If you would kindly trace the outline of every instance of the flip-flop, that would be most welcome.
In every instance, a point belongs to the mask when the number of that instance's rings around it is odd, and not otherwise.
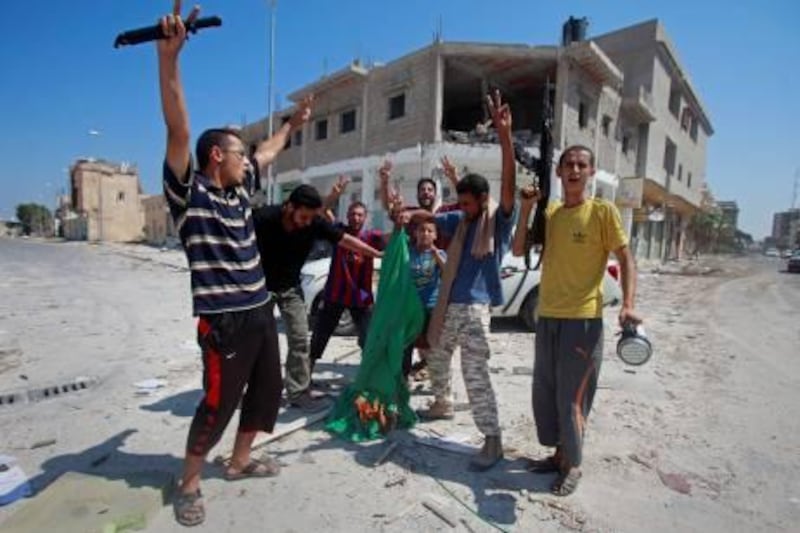
[[[561,474],[551,487],[552,494],[559,496],[566,496],[572,494],[576,489],[582,476],[581,471],[575,468],[571,468],[568,472]]]
[[[205,512],[200,489],[192,493],[183,493],[178,490],[173,497],[173,506],[176,519],[181,525],[189,527],[195,526],[204,522],[205,518]]]
[[[261,478],[277,476],[280,472],[280,465],[274,458],[268,456],[258,459],[251,459],[249,463],[243,468],[235,472],[229,470],[225,470],[224,477],[227,481],[233,481],[251,478]]]
[[[551,455],[543,459],[526,459],[526,471],[534,473],[550,473],[559,471],[560,467],[555,455]]]

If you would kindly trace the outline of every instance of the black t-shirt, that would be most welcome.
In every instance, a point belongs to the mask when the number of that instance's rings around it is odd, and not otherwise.
[[[339,243],[345,231],[336,227],[320,216],[315,217],[310,226],[290,232],[286,231],[282,223],[282,205],[273,205],[259,208],[253,210],[253,218],[257,239],[257,243],[266,279],[267,289],[271,291],[285,290],[298,285],[301,270],[316,240],[326,240],[332,243]]]

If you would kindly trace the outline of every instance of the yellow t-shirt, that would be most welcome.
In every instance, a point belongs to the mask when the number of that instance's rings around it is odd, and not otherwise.
[[[569,209],[559,202],[549,205],[547,213],[546,237],[539,290],[539,316],[554,318],[602,318],[603,297],[602,286],[609,253],[627,244],[627,238],[622,227],[619,211],[614,204],[602,199],[588,199],[578,206]]]

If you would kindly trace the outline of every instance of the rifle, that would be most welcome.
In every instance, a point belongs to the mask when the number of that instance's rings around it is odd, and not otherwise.
[[[114,48],[126,45],[134,45],[155,40],[166,38],[159,23],[155,25],[127,31],[120,33],[116,38],[114,44]],[[187,35],[187,40],[190,33],[195,33],[201,29],[221,26],[222,20],[217,15],[198,19],[186,25]]]
[[[545,244],[546,226],[545,214],[549,201],[553,160],[553,140],[552,131],[554,120],[553,108],[550,99],[550,83],[548,78],[544,91],[542,107],[541,133],[538,158],[531,156],[520,143],[514,143],[514,153],[516,161],[522,166],[534,174],[534,185],[538,187],[540,194],[533,222],[527,233],[525,247],[525,265],[530,270],[530,251],[534,245],[541,245],[543,250]],[[542,255],[540,254],[535,270],[541,265]]]

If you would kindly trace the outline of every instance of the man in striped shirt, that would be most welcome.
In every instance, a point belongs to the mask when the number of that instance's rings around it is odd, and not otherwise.
[[[203,464],[208,453],[219,440],[237,407],[241,402],[241,413],[232,457],[223,476],[230,480],[251,476],[264,477],[278,474],[279,466],[273,458],[253,459],[249,454],[257,431],[272,431],[277,418],[282,387],[277,331],[272,313],[256,240],[248,194],[243,186],[248,169],[245,148],[236,131],[228,129],[211,129],[202,133],[196,144],[197,172],[192,171],[189,123],[178,66],[178,57],[186,39],[186,29],[180,15],[180,1],[176,0],[172,13],[159,21],[166,38],[157,42],[161,103],[167,130],[167,147],[164,168],[164,192],[186,253],[191,275],[194,314],[198,317],[198,339],[202,352],[204,397],[198,406],[190,427],[181,484],[173,500],[177,522],[188,526],[203,523],[205,512],[199,487]],[[311,103],[308,99],[278,133],[257,147],[254,158],[259,168],[269,164],[282,148],[292,131],[308,120]],[[200,8],[195,8],[186,21],[196,20]]]
[[[374,300],[372,285],[374,269],[373,258],[338,245],[334,249],[331,260],[329,273],[323,295],[323,306],[319,313],[314,328],[310,345],[310,358],[313,365],[322,355],[344,311],[348,311],[358,329],[358,345],[363,349]],[[349,206],[347,213],[347,225],[339,224],[346,233],[357,238],[377,250],[383,250],[386,242],[385,235],[380,230],[365,230],[364,226],[367,218],[366,206],[359,200]]]

